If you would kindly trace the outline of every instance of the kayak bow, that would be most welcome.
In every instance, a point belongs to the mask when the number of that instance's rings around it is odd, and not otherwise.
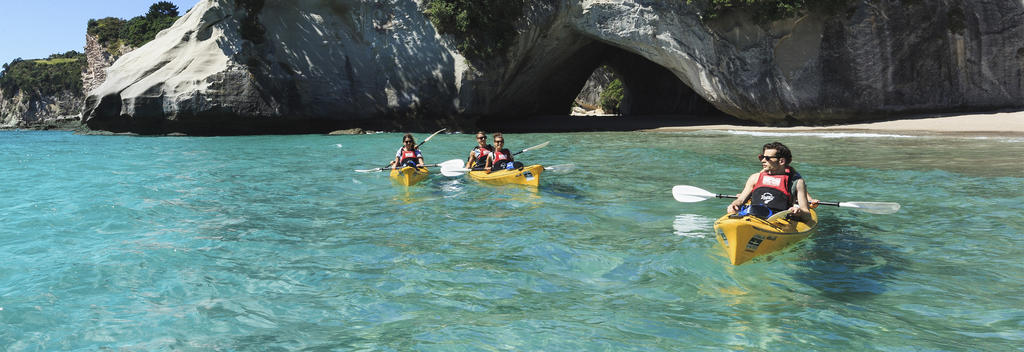
[[[727,214],[718,219],[714,224],[716,238],[726,251],[730,261],[734,265],[740,265],[756,257],[779,251],[810,236],[816,228],[818,218],[815,210],[810,210],[810,213],[804,216],[805,222],[786,218],[785,214],[767,219],[762,219],[752,215],[740,216],[733,214]]]
[[[406,186],[411,186],[426,179],[429,175],[428,169],[424,168],[418,168],[406,166],[399,169],[393,169],[390,173],[390,177],[395,183]]]

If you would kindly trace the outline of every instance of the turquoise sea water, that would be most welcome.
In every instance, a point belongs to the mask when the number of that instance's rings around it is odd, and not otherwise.
[[[571,351],[788,350],[991,351],[1020,350],[1024,343],[1024,170],[1024,139],[854,134],[775,134],[730,132],[515,134],[505,136],[512,151],[551,140],[550,146],[522,154],[519,160],[550,165],[576,162],[575,172],[543,175],[538,189],[478,185],[470,180],[437,176],[408,189],[392,185],[385,174],[352,172],[385,165],[401,142],[401,134],[339,136],[165,137],[80,136],[67,132],[0,132],[0,346],[9,351],[88,350],[164,350]],[[711,224],[726,208],[724,199],[685,204],[672,200],[671,186],[686,183],[720,193],[736,193],[748,175],[758,170],[759,145],[777,140],[788,144],[814,198],[830,201],[889,201],[904,205],[897,214],[878,215],[822,206],[818,234],[779,254],[734,268],[712,236]],[[474,142],[472,135],[439,135],[422,147],[428,164],[465,156]]]

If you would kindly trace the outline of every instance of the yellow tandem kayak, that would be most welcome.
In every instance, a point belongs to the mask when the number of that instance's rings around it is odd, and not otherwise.
[[[519,169],[507,170],[500,170],[489,173],[485,171],[470,171],[469,176],[474,179],[484,183],[495,185],[516,184],[531,186],[538,186],[539,182],[539,177],[544,169],[542,165],[530,165]]]
[[[425,179],[429,176],[429,171],[425,168],[418,168],[406,166],[399,169],[394,169],[390,171],[390,177],[395,183],[406,186],[411,186]]]
[[[788,220],[781,216],[766,220],[751,215],[739,217],[733,214],[728,214],[718,219],[714,224],[714,228],[718,242],[724,247],[732,264],[739,265],[759,256],[775,252],[783,249],[810,236],[814,231],[818,220],[816,212],[812,208],[807,221]]]

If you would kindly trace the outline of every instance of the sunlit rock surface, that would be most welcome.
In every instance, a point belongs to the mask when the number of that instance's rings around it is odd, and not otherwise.
[[[417,1],[359,1],[347,0],[267,1],[257,9],[228,0],[204,0],[148,44],[120,58],[109,70],[106,81],[89,94],[83,119],[90,128],[119,132],[217,134],[324,132],[347,128],[425,130],[440,125],[472,129],[477,121],[566,113],[593,70],[603,64],[611,67],[626,85],[629,114],[704,114],[718,110],[740,118],[770,124],[816,124],[877,119],[916,113],[1022,108],[1024,100],[1024,3],[1014,0],[890,2],[856,2],[846,11],[831,15],[818,14],[758,25],[740,13],[702,21],[700,9],[681,1],[528,1],[515,41],[504,55],[486,60],[468,60],[459,54],[451,37],[437,34]]]

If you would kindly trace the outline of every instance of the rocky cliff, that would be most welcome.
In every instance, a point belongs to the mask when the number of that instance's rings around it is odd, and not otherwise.
[[[573,0],[529,1],[517,23],[517,38],[505,54],[486,59],[466,59],[454,47],[452,38],[437,33],[419,2],[408,0],[352,0],[254,1],[204,0],[153,41],[113,63],[106,81],[89,94],[84,119],[90,128],[119,132],[208,134],[317,132],[348,127],[423,129],[440,124],[472,129],[473,122],[548,114],[565,114],[587,79],[601,64],[611,67],[625,84],[632,114],[702,114],[716,109],[741,118],[769,124],[801,123],[812,124],[885,118],[909,113],[1024,108],[1024,3],[1018,0],[852,2],[848,8],[833,14],[817,14],[769,23],[757,23],[741,12],[702,19],[702,9],[680,1],[618,0]]]
[[[86,34],[86,41],[84,70],[80,71],[81,81],[76,80],[73,87],[68,87],[55,91],[39,92],[33,87],[19,87],[6,98],[0,98],[0,128],[45,129],[77,129],[81,127],[82,115],[86,98],[83,92],[87,92],[99,86],[105,79],[106,70],[119,56],[110,53],[110,49],[99,44],[95,36]],[[118,53],[126,53],[132,51],[131,47],[118,47]],[[54,68],[46,71],[60,70],[64,68]],[[5,97],[0,91],[0,97]]]
[[[75,129],[81,126],[81,112],[86,98],[82,94],[68,91],[40,96],[29,96],[25,92],[19,91],[10,98],[6,99],[0,99],[0,128],[23,129]],[[1,91],[0,96],[4,96]]]

